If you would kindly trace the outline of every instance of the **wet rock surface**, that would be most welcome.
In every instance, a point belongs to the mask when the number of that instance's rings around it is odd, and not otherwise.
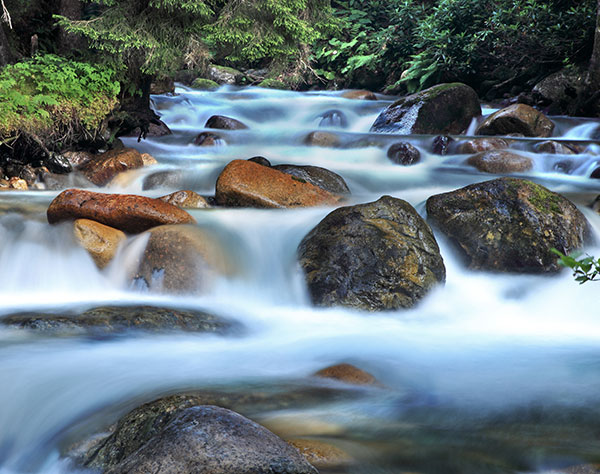
[[[476,135],[500,135],[521,134],[527,137],[550,137],[554,129],[554,123],[541,112],[525,104],[515,104],[498,111],[486,118],[478,127],[476,131]]]
[[[333,148],[337,147],[341,145],[341,140],[336,134],[329,132],[319,131],[315,131],[308,134],[304,140],[304,144],[311,146],[316,146],[329,148]]]
[[[48,222],[52,224],[75,219],[84,218],[93,220],[128,233],[138,233],[160,225],[186,223],[191,223],[195,222],[191,215],[177,207],[157,199],[134,195],[106,194],[77,189],[70,189],[62,192],[52,201],[47,211]]]
[[[216,184],[216,199],[218,204],[223,206],[242,207],[278,208],[334,205],[340,200],[340,196],[335,195],[302,179],[283,172],[251,161],[235,160],[228,164],[218,178]]]
[[[176,396],[157,400],[137,408],[120,420],[113,434],[87,455],[83,465],[89,468],[100,469],[108,473],[128,472],[137,473],[159,472],[172,473],[192,472],[218,474],[243,473],[288,474],[316,474],[317,472],[297,450],[265,428],[233,411],[215,406],[197,404],[198,400],[191,396]]]
[[[526,273],[536,273],[555,272],[559,270],[556,257],[550,250],[555,248],[567,254],[589,242],[591,237],[589,224],[581,212],[566,198],[530,181],[513,178],[501,178],[467,186],[458,190],[430,197],[426,204],[428,216],[432,223],[460,248],[467,259],[469,267],[473,269]]]
[[[121,231],[92,220],[86,219],[79,219],[74,222],[74,234],[76,239],[81,246],[86,249],[98,267],[102,269],[110,263],[116,254],[119,246],[126,238],[126,235]]]
[[[239,324],[204,312],[193,310],[174,309],[151,306],[103,306],[87,310],[81,313],[71,313],[63,314],[36,312],[27,312],[11,314],[0,318],[0,324],[13,328],[24,329],[47,335],[59,335],[63,336],[82,335],[97,337],[105,335],[112,335],[134,331],[144,331],[157,332],[181,330],[181,331],[208,332],[223,334],[239,329]]]
[[[213,133],[207,132],[203,132],[198,134],[194,140],[194,145],[201,146],[214,146],[219,145],[225,143],[221,136]]]
[[[273,166],[272,168],[303,180],[333,194],[349,194],[350,190],[344,179],[339,175],[327,169],[320,167],[308,165],[304,166],[298,165],[283,164]]]
[[[144,164],[141,154],[137,150],[130,148],[123,148],[125,149],[110,150],[95,157],[81,166],[79,168],[86,178],[98,186],[104,186],[118,174],[124,171],[141,168]]]
[[[533,160],[526,156],[504,150],[492,150],[478,153],[468,158],[467,163],[482,172],[498,174],[524,172],[533,169]]]
[[[357,385],[373,385],[377,383],[375,377],[369,373],[350,364],[342,363],[327,367],[316,372],[314,376],[338,380],[347,383]]]
[[[161,200],[167,203],[183,208],[197,209],[210,207],[206,199],[202,196],[190,190],[181,190],[159,198]]]
[[[463,154],[471,154],[508,148],[510,144],[508,140],[501,138],[490,137],[492,138],[482,138],[469,140],[458,143],[456,147],[456,153]]]
[[[407,142],[398,142],[391,145],[387,152],[387,157],[393,162],[400,165],[409,166],[418,163],[421,159],[421,155],[418,149],[411,144]]]
[[[245,124],[238,120],[230,117],[219,115],[213,115],[206,121],[205,128],[219,129],[228,130],[232,130],[249,129]]]
[[[367,310],[382,310],[412,307],[436,285],[445,280],[445,269],[437,244],[430,228],[410,205],[402,200],[384,196],[375,202],[336,209],[322,220],[301,242],[298,249],[300,265],[304,272],[313,303],[322,306],[342,305]]]
[[[195,226],[157,226],[148,232],[148,241],[134,276],[135,286],[159,292],[190,293],[205,291],[218,276],[225,275],[232,272],[232,266],[215,236]]]
[[[451,83],[438,85],[409,96],[400,99],[391,105],[379,115],[371,128],[371,132],[411,134],[456,134],[466,130],[473,118],[481,116],[481,109],[476,92],[470,87],[460,83]]]
[[[346,99],[363,100],[377,100],[376,96],[373,92],[366,90],[351,90],[344,92],[341,96]]]

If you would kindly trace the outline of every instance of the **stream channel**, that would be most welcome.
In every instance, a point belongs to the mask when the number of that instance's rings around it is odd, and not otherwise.
[[[220,279],[208,293],[187,296],[152,293],[135,288],[128,279],[127,262],[140,250],[132,236],[110,266],[100,271],[86,252],[74,242],[69,224],[49,226],[44,211],[59,190],[0,193],[0,316],[23,311],[80,311],[103,305],[150,305],[201,310],[239,322],[243,330],[230,335],[181,333],[132,333],[117,337],[56,337],[0,327],[0,474],[84,472],[64,456],[71,445],[105,428],[134,407],[164,395],[197,389],[238,394],[260,393],[272,401],[249,406],[242,413],[283,437],[304,437],[326,441],[347,451],[355,460],[343,473],[546,473],[600,461],[600,314],[597,283],[576,284],[568,270],[553,276],[503,274],[469,271],[450,245],[436,233],[447,270],[446,284],[435,289],[413,309],[378,313],[312,306],[295,256],[298,243],[332,208],[271,209],[202,209],[190,211],[201,227],[213,231],[236,263],[238,276]],[[495,177],[463,164],[468,156],[431,154],[432,137],[369,134],[376,116],[395,99],[382,96],[376,101],[348,100],[338,92],[297,92],[224,87],[210,93],[178,86],[175,95],[153,96],[154,107],[174,133],[169,136],[144,140],[124,139],[125,145],[153,155],[159,164],[128,173],[127,179],[100,191],[160,196],[183,188],[214,196],[215,180],[228,161],[262,155],[275,164],[319,165],[342,175],[351,190],[350,204],[374,201],[386,194],[409,201],[424,217],[427,197]],[[583,211],[600,243],[600,217],[589,206],[600,192],[600,181],[589,177],[600,161],[600,146],[594,142],[600,123],[578,118],[555,117],[554,139],[581,142],[584,152],[574,156],[531,153],[532,139],[519,139],[523,152],[535,160],[534,170],[522,175],[568,197]],[[380,385],[363,388],[311,377],[318,370],[345,361],[373,374]],[[233,117],[249,125],[247,130],[219,131],[225,142],[208,148],[192,145],[209,116],[217,114]],[[421,149],[422,162],[412,166],[395,165],[386,156],[387,147],[401,137]],[[313,130],[333,130],[343,139],[341,148],[305,146],[304,138]],[[600,246],[584,249],[598,257]]]

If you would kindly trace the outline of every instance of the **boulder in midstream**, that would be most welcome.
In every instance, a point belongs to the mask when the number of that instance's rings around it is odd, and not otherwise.
[[[124,171],[141,168],[145,165],[142,156],[137,150],[130,148],[124,148],[122,149],[110,150],[95,157],[84,164],[79,168],[86,178],[98,186],[104,186],[118,174]]]
[[[331,148],[339,147],[341,144],[341,140],[338,135],[331,132],[321,131],[312,131],[305,137],[304,141],[305,145]]]
[[[371,132],[411,134],[458,134],[467,129],[473,119],[481,115],[481,109],[477,93],[469,86],[459,83],[450,83],[437,85],[417,93],[402,98],[392,104],[379,115],[371,128]]]
[[[454,191],[433,196],[428,199],[426,205],[428,216],[432,223],[462,250],[470,268],[505,272],[534,273],[555,272],[560,269],[555,255],[550,251],[553,247],[566,254],[584,245],[591,237],[589,223],[576,206],[564,197],[528,180],[505,177],[471,185]]]
[[[523,104],[515,104],[498,111],[486,118],[478,127],[476,131],[476,135],[498,135],[521,134],[527,137],[550,137],[554,129],[554,123],[542,113],[530,106]]]
[[[400,141],[402,142],[397,142],[391,145],[387,152],[387,157],[393,162],[400,165],[409,166],[417,163],[421,160],[421,155],[418,149],[409,142]]]
[[[138,473],[158,472],[175,474],[188,472],[214,474],[247,473],[261,473],[316,474],[317,470],[306,461],[299,451],[265,428],[235,412],[224,408],[208,405],[199,405],[196,397],[172,397],[157,400],[134,409],[119,421],[113,433],[85,455],[84,466],[114,474],[123,472]]]
[[[79,219],[74,222],[73,230],[76,240],[82,247],[86,249],[98,267],[102,269],[110,263],[116,254],[119,246],[127,237],[122,231],[89,219]]]
[[[533,169],[533,160],[526,156],[504,150],[491,150],[478,153],[468,158],[466,163],[474,167],[483,172],[498,174],[524,172]]]
[[[168,224],[191,223],[195,222],[192,216],[183,210],[161,200],[135,195],[107,194],[77,189],[70,189],[62,192],[52,201],[47,211],[48,222],[52,224],[82,218],[90,219],[129,233],[139,233],[156,226]]]
[[[219,129],[228,130],[232,130],[249,129],[245,124],[238,120],[233,118],[221,115],[213,115],[206,121],[205,128]]]
[[[434,287],[445,280],[445,267],[436,241],[430,228],[409,203],[389,196],[384,196],[375,202],[340,208],[333,211],[305,236],[298,248],[299,263],[304,272],[312,302],[321,306],[341,305],[366,310],[387,310],[412,307]]]

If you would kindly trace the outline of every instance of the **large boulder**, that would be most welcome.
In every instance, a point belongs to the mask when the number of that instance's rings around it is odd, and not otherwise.
[[[326,306],[340,305],[369,310],[387,310],[411,307],[426,295],[431,288],[445,280],[445,267],[436,241],[430,228],[410,204],[400,199],[384,196],[375,202],[336,209],[326,217],[304,237],[298,248],[299,261],[305,275],[312,301],[317,305]]]
[[[521,172],[530,171],[533,167],[533,162],[531,158],[515,153],[504,150],[491,150],[478,153],[468,158],[467,163],[482,172],[498,174]]]
[[[251,161],[235,160],[228,164],[219,176],[216,183],[216,200],[219,205],[237,207],[279,208],[335,205],[341,198],[303,179]]]
[[[215,236],[195,226],[175,225],[177,226],[159,226],[148,231],[149,238],[134,277],[137,287],[149,289],[153,291],[162,291],[180,293],[186,293],[205,290],[217,276],[232,273],[232,267],[224,250]]]
[[[528,105],[518,103],[500,110],[492,114],[483,121],[478,127],[476,131],[476,135],[498,135],[521,134],[527,137],[550,137],[554,129],[554,123],[541,112]]]
[[[371,132],[407,134],[457,134],[463,132],[471,123],[472,119],[481,115],[481,109],[477,93],[469,86],[459,83],[450,83],[437,85],[417,93],[402,98],[395,102],[380,114],[371,128]]]
[[[309,464],[297,450],[265,428],[239,414],[227,409],[209,405],[198,405],[197,397],[172,396],[143,405],[133,410],[119,421],[113,434],[87,453],[84,463],[86,467],[114,474],[123,472],[145,474],[153,471],[168,474],[195,473],[218,474],[243,473],[288,474],[317,474],[316,469]]]
[[[530,181],[507,177],[470,185],[454,191],[433,196],[428,199],[426,204],[429,220],[462,249],[470,268],[508,272],[531,273],[555,272],[560,269],[556,257],[550,250],[555,248],[566,254],[584,245],[590,239],[590,228],[586,219],[576,206],[564,197]]]
[[[308,165],[302,165],[283,164],[273,166],[272,168],[290,175],[304,180],[309,183],[319,187],[333,194],[349,194],[350,191],[344,179],[339,175],[325,168]]]
[[[98,186],[104,186],[109,182],[118,174],[124,171],[140,168],[144,166],[144,162],[140,153],[136,150],[132,148],[121,148],[123,149],[110,150],[101,154],[89,161],[79,168],[88,180]]]
[[[191,223],[196,221],[185,211],[173,205],[160,200],[136,195],[106,194],[77,189],[68,189],[59,194],[51,203],[47,211],[47,219],[50,224],[83,218],[90,219],[129,233],[139,233],[156,226],[168,224]]]
[[[92,220],[86,219],[79,219],[74,222],[73,230],[76,239],[81,246],[86,249],[98,267],[102,269],[107,266],[114,257],[120,244],[126,239],[126,235],[121,231]]]
[[[225,333],[236,328],[237,324],[210,314],[195,310],[186,310],[149,306],[105,306],[87,310],[82,313],[45,313],[31,312],[11,314],[0,318],[0,324],[13,328],[24,329],[45,334],[60,335],[72,335],[105,336],[134,330],[155,332],[179,330],[196,332]]]

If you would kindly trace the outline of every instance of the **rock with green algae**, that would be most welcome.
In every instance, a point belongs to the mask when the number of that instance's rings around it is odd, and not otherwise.
[[[560,269],[556,257],[550,250],[555,248],[566,254],[584,245],[591,237],[589,223],[576,206],[564,197],[528,180],[505,177],[471,185],[454,191],[433,196],[428,199],[426,205],[428,216],[433,225],[438,228],[452,241],[456,243],[466,257],[470,268],[505,272],[534,273],[556,272]]]
[[[272,78],[266,78],[258,84],[258,87],[273,89],[284,90],[290,90],[290,87],[284,82],[280,80]]]
[[[445,267],[436,241],[430,228],[409,203],[389,196],[384,196],[375,202],[339,208],[328,215],[303,239],[298,248],[299,261],[305,275],[312,301],[319,306],[341,305],[366,310],[388,310],[412,307],[434,287],[445,280]]]
[[[90,449],[84,456],[83,463],[86,467],[109,473],[186,472],[220,474],[235,472],[247,472],[303,474],[316,474],[316,470],[305,460],[297,450],[265,428],[235,412],[221,407],[202,404],[202,397],[191,395],[179,395],[163,398],[143,405],[130,412],[119,421],[112,434]]]
[[[201,90],[214,90],[220,87],[218,83],[212,80],[204,78],[197,78],[192,82],[191,87],[193,88]]]
[[[458,134],[467,129],[473,118],[481,115],[481,109],[477,93],[470,87],[461,83],[450,83],[437,85],[417,93],[402,98],[392,104],[379,115],[371,128],[370,132],[409,134]]]

